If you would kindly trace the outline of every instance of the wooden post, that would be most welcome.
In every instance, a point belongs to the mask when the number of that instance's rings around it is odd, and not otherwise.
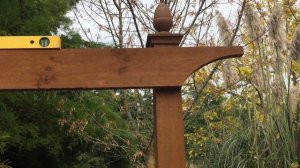
[[[154,105],[153,109],[154,117],[154,132],[155,136],[154,142],[155,160],[156,168],[185,168],[185,157],[184,134],[184,129],[182,108],[181,87],[173,87],[165,88],[156,88],[153,90],[154,98]],[[147,43],[147,47],[178,47],[178,46],[182,39],[183,35],[179,34],[173,34],[165,32],[154,34],[148,36]]]
[[[175,88],[166,88],[154,89],[154,104],[155,142],[155,150],[156,168],[168,168],[170,167],[175,168],[185,168],[185,153],[184,140],[183,115],[182,111],[181,90],[180,86]]]
[[[154,98],[154,105],[153,109],[154,117],[154,127],[155,139],[154,143],[155,153],[155,160],[156,168],[185,168],[185,157],[184,136],[183,119],[182,106],[181,91],[181,87],[175,87],[173,88],[158,88],[153,90]],[[154,38],[155,41],[150,40],[149,46],[158,47],[164,46],[173,47],[177,40],[178,45],[181,40],[180,35],[165,34],[165,35],[158,34],[156,37],[156,35],[148,36],[148,39]],[[173,36],[173,41],[171,40]]]

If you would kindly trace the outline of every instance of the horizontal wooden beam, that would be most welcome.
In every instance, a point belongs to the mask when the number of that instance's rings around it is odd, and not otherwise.
[[[243,51],[242,47],[198,47],[194,48],[157,48],[135,49],[110,49],[106,48],[92,49],[75,49],[53,50],[0,50],[0,90],[15,90],[38,89],[76,89],[119,88],[146,88],[169,87],[176,87],[181,86],[191,73],[205,65],[215,60],[233,57],[238,57],[243,55]]]

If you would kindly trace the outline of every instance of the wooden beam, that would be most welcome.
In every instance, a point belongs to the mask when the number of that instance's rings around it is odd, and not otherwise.
[[[203,66],[218,59],[242,56],[243,52],[242,47],[199,47],[195,48],[157,48],[135,49],[76,49],[54,50],[0,50],[0,90],[49,89],[75,89],[118,88],[146,88],[169,87],[176,87],[181,86],[191,73]]]

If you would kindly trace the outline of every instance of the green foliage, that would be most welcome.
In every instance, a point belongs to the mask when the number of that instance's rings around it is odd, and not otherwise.
[[[0,26],[0,32],[4,32],[9,35],[48,35],[51,33],[57,33],[57,28],[61,27],[66,26],[71,22],[65,15],[70,8],[75,5],[76,1],[74,0],[41,0],[43,1],[35,0],[2,0],[0,4],[1,13],[0,16],[1,25]]]
[[[14,92],[1,92],[0,99],[1,104],[0,109],[0,125],[1,131],[8,132],[6,145],[9,152],[5,152],[0,158],[3,160],[8,158],[13,162],[11,165],[19,167],[91,167],[95,166],[106,167],[104,166],[113,167],[112,165],[120,163],[124,166],[130,163],[130,158],[133,154],[135,149],[136,141],[134,136],[128,129],[128,125],[117,111],[118,107],[115,100],[111,99],[111,91],[85,91],[74,94],[74,97],[69,97],[70,93],[60,92],[26,92],[22,93]]]
[[[251,154],[251,150],[249,147],[249,140],[247,134],[247,132],[240,132],[240,131],[233,134],[226,139],[219,145],[215,145],[215,143],[214,142],[210,142],[206,143],[207,149],[206,153],[207,155],[203,161],[205,163],[206,167],[233,168],[240,168],[251,167],[251,160],[254,160],[254,158]]]
[[[236,139],[242,131],[239,130],[243,127],[240,120],[243,112],[239,111],[239,102],[231,100],[230,96],[224,96],[222,92],[214,93],[219,87],[210,82],[207,87],[199,96],[198,101],[194,103],[192,111],[186,118],[185,125],[186,154],[189,161],[199,165],[203,165],[203,167],[237,167],[238,164],[245,165],[247,161],[242,161],[248,157],[244,153],[240,151],[242,146],[247,152],[247,143],[241,141]],[[196,94],[194,88],[190,88],[185,91],[189,91],[188,95]],[[225,148],[229,145],[233,146],[232,149]],[[232,137],[235,133],[237,137]],[[235,159],[230,156],[236,156]],[[217,163],[216,159],[220,159]],[[238,159],[241,163],[237,163]]]
[[[3,158],[13,160],[15,164],[31,167],[38,166],[47,166],[41,164],[44,162],[38,161],[41,156],[42,158],[53,161],[49,165],[57,163],[53,156],[59,154],[63,147],[62,144],[62,132],[57,132],[59,128],[56,123],[55,119],[59,118],[59,112],[54,111],[56,103],[54,99],[53,93],[38,94],[35,92],[20,93],[14,92],[15,93],[2,92],[0,97],[1,107],[1,117],[0,126],[1,130],[9,133],[9,140],[7,141],[8,153],[4,153]],[[20,156],[24,155],[23,158]]]
[[[100,48],[105,47],[107,48],[110,47],[102,43],[89,42],[82,39],[80,35],[76,32],[69,30],[68,30],[66,35],[61,35],[62,44],[62,48]]]
[[[112,91],[92,91],[88,92],[81,92],[75,99],[71,101],[67,99],[61,99],[59,107],[64,109],[60,109],[63,116],[59,121],[59,125],[63,128],[67,128],[68,132],[73,135],[79,137],[83,140],[94,145],[94,151],[102,153],[108,156],[110,162],[119,161],[129,160],[133,154],[136,143],[136,140],[133,134],[129,130],[128,123],[123,119],[118,111],[118,107],[117,100],[112,97]],[[109,157],[109,153],[114,154]]]

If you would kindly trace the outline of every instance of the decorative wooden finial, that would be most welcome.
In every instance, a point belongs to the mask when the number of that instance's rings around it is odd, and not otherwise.
[[[171,12],[169,8],[166,4],[161,2],[157,7],[155,11],[153,24],[155,29],[159,32],[169,32],[170,30],[173,26],[173,22]]]

